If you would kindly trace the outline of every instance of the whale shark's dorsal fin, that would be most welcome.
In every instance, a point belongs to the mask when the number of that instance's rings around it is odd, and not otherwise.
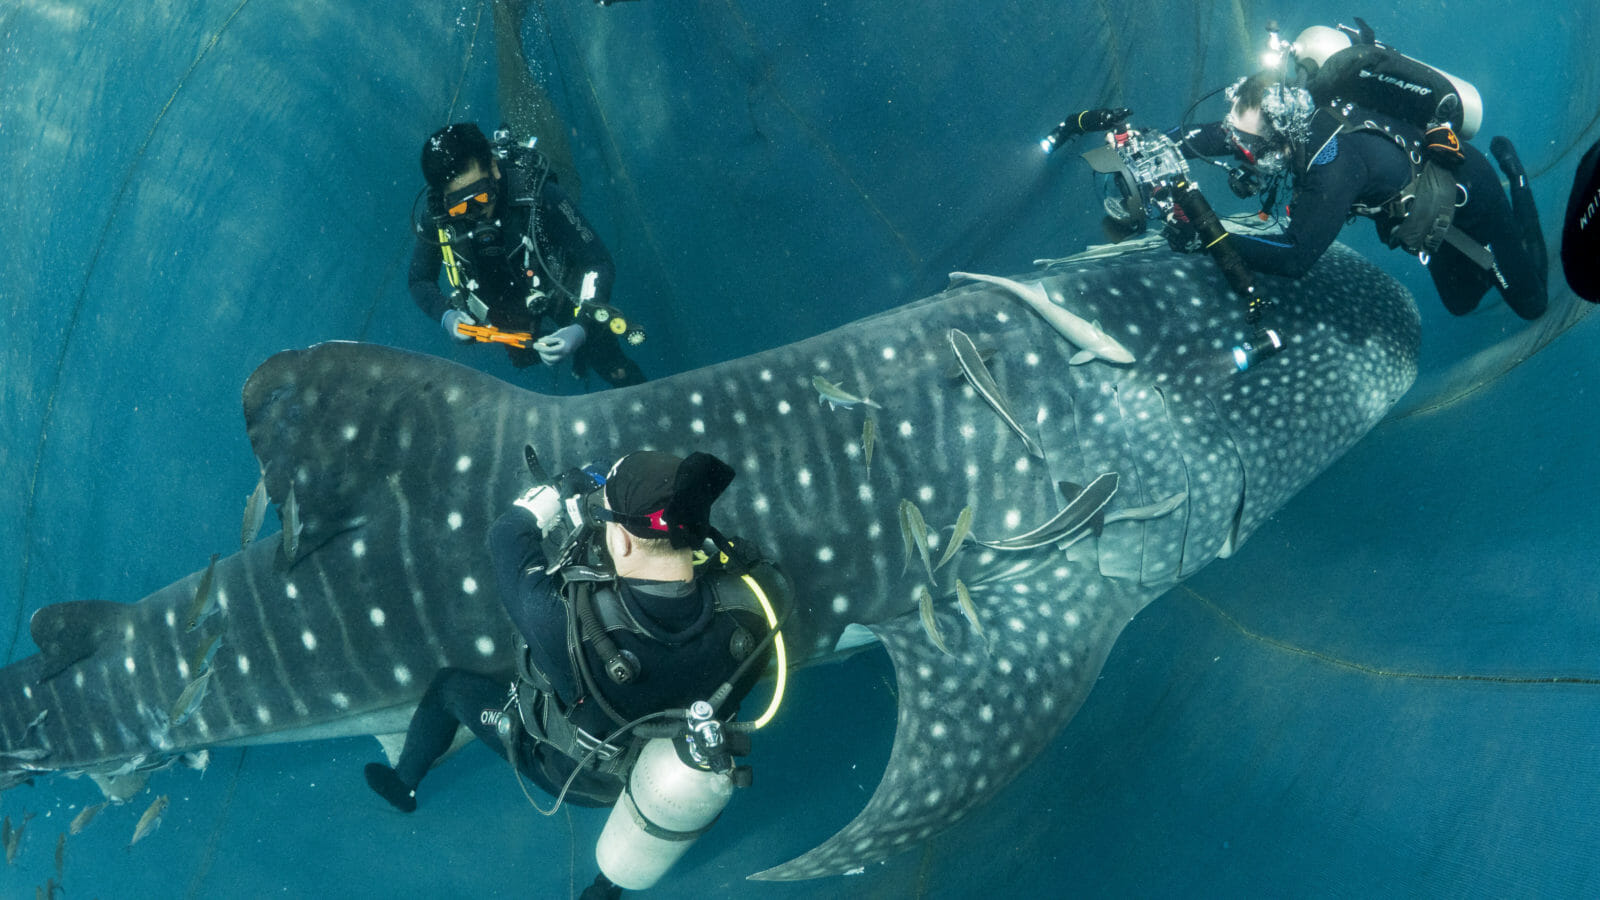
[[[93,654],[121,623],[126,605],[107,601],[87,600],[64,602],[44,607],[35,612],[29,623],[30,635],[42,653],[36,681],[42,684],[79,661]]]

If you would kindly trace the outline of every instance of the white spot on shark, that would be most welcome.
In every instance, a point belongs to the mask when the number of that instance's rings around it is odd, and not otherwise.
[[[378,607],[373,607],[369,613],[369,619],[375,627],[382,627],[386,621],[386,615],[384,610]]]
[[[360,539],[356,539],[351,546],[351,553],[353,557],[359,559],[364,557],[366,553],[366,546],[364,540]]]
[[[398,665],[394,667],[393,674],[394,680],[401,685],[408,685],[412,679],[412,675],[409,669],[403,665]]]
[[[485,635],[477,638],[475,642],[475,646],[480,655],[487,657],[492,656],[495,650],[495,643],[491,638]]]
[[[341,431],[341,435],[346,442],[353,442],[357,437],[359,433],[359,429],[353,424],[346,424]]]
[[[447,525],[453,531],[458,530],[462,527],[463,521],[462,515],[457,511],[451,511],[447,517]]]
[[[857,491],[858,499],[864,502],[871,502],[874,497],[874,492],[871,485],[863,483],[859,485]]]
[[[586,421],[580,419],[573,422],[572,429],[575,436],[581,437],[587,434],[588,428]]]
[[[169,628],[176,626],[176,617],[175,610],[169,608],[166,612],[164,617],[166,624]]]
[[[296,585],[290,581],[285,584],[285,594],[289,599],[293,600],[298,598],[298,590]]]
[[[848,610],[849,606],[848,598],[841,594],[834,597],[832,601],[832,609],[835,614],[843,614]]]
[[[731,417],[736,425],[743,426],[747,424],[748,418],[746,413],[742,410],[736,410]]]
[[[882,348],[881,353],[882,358],[886,361],[891,361],[895,359],[896,355],[896,349],[891,346],[886,346]]]
[[[902,421],[898,427],[898,431],[901,437],[911,437],[913,433],[913,429],[911,423],[908,421]]]
[[[763,382],[772,382],[772,373],[770,369],[764,369],[760,371],[758,378]]]
[[[337,709],[344,710],[349,708],[350,704],[350,698],[344,692],[335,692],[330,697],[330,701]]]
[[[472,576],[468,576],[462,579],[462,588],[463,592],[469,595],[475,594],[478,588],[476,580]]]
[[[256,717],[260,723],[264,725],[269,724],[272,720],[271,712],[266,706],[257,706],[255,711]]]
[[[697,391],[690,393],[690,401],[693,405],[698,406],[702,405],[703,401],[703,397],[701,393]]]
[[[698,435],[702,435],[706,433],[706,429],[703,420],[699,419],[693,419],[690,424],[691,430]]]
[[[249,658],[245,655],[241,654],[237,657],[236,664],[238,671],[242,674],[247,675],[250,670],[250,663]]]
[[[136,662],[132,656],[129,656],[124,658],[124,666],[128,674],[131,675],[135,674],[137,670]]]
[[[753,502],[753,506],[758,513],[767,513],[770,509],[770,503],[765,496],[757,496]]]
[[[918,496],[919,500],[925,503],[931,501],[934,496],[934,490],[931,486],[925,485],[918,489]]]
[[[780,400],[778,404],[777,409],[780,414],[787,415],[791,410],[790,404],[785,400]]]
[[[307,651],[315,651],[317,644],[317,640],[313,632],[309,630],[302,631],[301,640]]]
[[[1021,524],[1021,514],[1019,510],[1011,509],[1006,511],[1004,518],[1005,525],[1008,530],[1014,530]]]
[[[810,486],[812,479],[812,475],[808,468],[800,468],[796,474],[798,483],[802,486]]]
[[[472,463],[471,457],[467,455],[462,455],[457,459],[455,467],[457,472],[464,473],[471,469]]]
[[[834,558],[834,552],[832,548],[827,546],[823,546],[818,549],[817,554],[817,559],[821,562],[826,563],[831,562]]]

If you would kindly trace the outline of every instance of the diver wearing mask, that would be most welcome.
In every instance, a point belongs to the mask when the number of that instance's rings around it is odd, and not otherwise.
[[[1234,157],[1229,184],[1239,196],[1261,195],[1264,213],[1277,203],[1280,189],[1292,189],[1287,226],[1281,234],[1243,234],[1233,243],[1246,264],[1255,271],[1292,278],[1303,276],[1356,214],[1372,218],[1382,240],[1416,255],[1425,265],[1446,308],[1456,316],[1472,312],[1490,287],[1497,287],[1508,306],[1522,319],[1538,319],[1547,307],[1547,253],[1526,173],[1509,138],[1495,136],[1489,147],[1510,183],[1510,203],[1485,155],[1457,135],[1451,123],[1438,116],[1424,125],[1400,108],[1385,110],[1380,94],[1360,94],[1374,80],[1339,76],[1359,62],[1369,70],[1389,62],[1423,74],[1429,68],[1376,43],[1364,22],[1360,31],[1348,28],[1343,53],[1324,60],[1320,76],[1302,84],[1270,69],[1241,80],[1226,91],[1232,107],[1223,121],[1169,132],[1187,157]],[[1198,249],[1193,233],[1180,227],[1167,233],[1174,248],[1190,253]],[[1313,28],[1301,36],[1297,47],[1312,35],[1333,34],[1333,29]],[[1459,103],[1451,111],[1456,122],[1466,118]]]
[[[550,366],[570,359],[578,375],[592,369],[613,387],[644,382],[641,369],[624,355],[621,342],[641,343],[644,332],[630,327],[608,302],[616,272],[609,253],[594,230],[556,180],[542,154],[531,146],[515,143],[503,129],[492,144],[474,123],[455,123],[439,130],[425,141],[421,155],[426,213],[412,216],[417,239],[409,270],[409,287],[416,304],[457,340],[488,340],[505,344],[512,363],[519,368],[542,362]],[[439,286],[441,270],[448,277],[449,296]]]

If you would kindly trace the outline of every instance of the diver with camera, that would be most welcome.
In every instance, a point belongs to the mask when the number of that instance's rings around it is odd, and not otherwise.
[[[1270,23],[1266,68],[1225,88],[1230,107],[1223,120],[1194,127],[1183,125],[1165,134],[1186,159],[1230,157],[1229,185],[1240,196],[1261,198],[1261,219],[1276,218],[1279,201],[1287,197],[1285,227],[1277,234],[1241,226],[1228,243],[1251,271],[1295,278],[1304,275],[1354,215],[1372,218],[1384,243],[1412,254],[1426,267],[1446,308],[1455,316],[1470,313],[1490,287],[1497,287],[1508,306],[1522,319],[1537,319],[1547,307],[1547,253],[1527,175],[1509,139],[1496,136],[1489,147],[1509,182],[1509,201],[1486,157],[1468,142],[1482,121],[1482,100],[1471,84],[1402,54],[1379,41],[1366,23],[1356,18],[1358,28],[1311,26],[1290,42]],[[1210,247],[1202,223],[1166,218],[1168,242],[1184,253]]]
[[[526,779],[557,799],[550,815],[564,802],[593,807],[615,805],[595,852],[603,875],[585,896],[615,896],[614,888],[649,888],[715,819],[736,787],[749,783],[749,769],[731,761],[748,752],[748,732],[770,720],[781,701],[786,663],[780,616],[793,606],[787,579],[747,541],[726,539],[710,525],[710,508],[734,477],[733,469],[707,453],[630,452],[607,470],[593,465],[548,479],[529,448],[527,457],[537,483],[517,498],[488,533],[499,595],[516,630],[516,672],[483,673],[448,667],[436,674],[409,725],[404,748],[394,768],[375,763],[365,767],[369,786],[402,812],[415,810],[417,786],[463,725],[514,765],[519,785]],[[779,684],[763,715],[748,723],[736,719],[739,703],[771,664],[776,666]]]
[[[424,142],[420,161],[426,184],[413,204],[412,221],[417,238],[409,268],[408,285],[416,304],[456,340],[503,344],[516,367],[572,361],[576,375],[592,370],[613,387],[645,382],[639,366],[624,355],[623,345],[638,346],[646,333],[609,303],[616,268],[598,234],[558,183],[549,160],[530,141],[518,141],[506,127],[496,131],[492,141],[473,123],[456,123],[438,130]],[[441,271],[449,284],[448,296],[439,286]]]

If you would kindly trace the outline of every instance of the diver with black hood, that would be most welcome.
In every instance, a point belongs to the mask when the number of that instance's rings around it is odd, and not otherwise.
[[[785,657],[777,610],[791,607],[788,580],[747,541],[727,539],[710,526],[710,507],[735,476],[732,468],[710,454],[675,455],[647,450],[627,454],[607,471],[592,465],[548,480],[529,447],[528,460],[537,481],[493,524],[488,537],[500,597],[518,634],[517,670],[507,691],[508,675],[444,667],[434,677],[412,718],[397,765],[369,764],[364,772],[370,787],[402,812],[416,809],[416,788],[430,767],[448,751],[461,724],[512,763],[517,772],[557,799],[589,807],[617,805],[596,850],[602,873],[584,897],[615,897],[621,889],[648,888],[719,813],[733,787],[748,781],[748,769],[731,766],[727,757],[748,752],[747,732],[770,719],[781,698]],[[742,700],[775,656],[780,684],[765,714],[750,724],[732,721]],[[704,823],[647,822],[659,804],[704,811]],[[688,797],[655,798],[661,790],[688,790]]]

